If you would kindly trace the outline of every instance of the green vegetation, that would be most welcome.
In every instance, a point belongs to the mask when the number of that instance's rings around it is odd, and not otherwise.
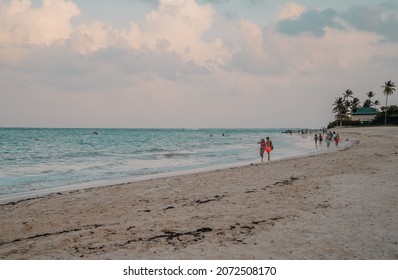
[[[367,99],[361,104],[360,100],[354,96],[353,92],[348,88],[340,97],[335,98],[332,111],[335,115],[335,120],[328,125],[328,128],[332,128],[336,126],[352,126],[393,124],[398,126],[398,106],[396,105],[388,106],[388,96],[394,94],[395,86],[394,82],[388,81],[382,86],[384,95],[386,96],[386,106],[381,106],[379,111],[380,102],[378,100],[372,101],[376,94],[371,91],[366,93]],[[360,108],[372,108],[379,113],[372,121],[364,123],[358,120],[352,120],[352,114],[356,112]]]
[[[395,86],[393,82],[389,81],[384,83],[386,84],[385,85],[381,87],[384,88],[383,93],[385,94],[386,98],[386,104],[385,109],[386,107],[385,114],[385,123],[383,124],[387,124],[387,120],[388,106],[388,96],[393,94],[395,90]]]

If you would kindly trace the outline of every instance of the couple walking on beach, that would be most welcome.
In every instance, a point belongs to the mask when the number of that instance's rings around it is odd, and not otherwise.
[[[262,163],[263,161],[264,152],[266,151],[268,155],[268,161],[270,161],[270,153],[273,149],[273,144],[269,137],[266,137],[266,140],[262,139],[257,143],[260,144],[260,155]]]

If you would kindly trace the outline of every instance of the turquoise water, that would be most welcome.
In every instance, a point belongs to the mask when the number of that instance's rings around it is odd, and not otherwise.
[[[273,160],[285,157],[295,156],[308,153],[315,149],[311,140],[297,135],[282,134],[280,129],[119,129],[55,129],[33,128],[0,128],[0,195],[33,191],[93,182],[97,184],[113,182],[123,180],[128,181],[146,176],[173,172],[194,171],[205,168],[216,168],[231,165],[241,165],[259,162],[258,147],[257,142],[262,138],[269,136],[274,143],[275,148],[271,155]]]

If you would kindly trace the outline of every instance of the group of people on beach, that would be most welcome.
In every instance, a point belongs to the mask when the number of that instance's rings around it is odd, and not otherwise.
[[[338,143],[341,141],[340,138],[339,134],[333,131],[326,131],[326,135],[325,138],[328,149],[330,146],[331,142],[335,142],[336,147],[338,147]],[[320,132],[319,134],[315,134],[314,139],[316,149],[318,146],[318,141],[321,146],[323,141],[323,136]]]
[[[270,161],[270,154],[273,149],[273,144],[269,137],[266,137],[266,140],[262,139],[257,143],[260,144],[260,154],[261,160],[263,163],[264,152],[267,152],[268,157],[268,161]]]
[[[316,148],[318,148],[318,142],[320,146],[321,145],[322,145],[324,139],[323,134],[325,134],[325,140],[328,148],[329,148],[331,143],[334,142],[336,147],[338,147],[338,144],[341,140],[339,134],[334,131],[322,131],[322,133],[315,133],[314,138]],[[267,153],[267,158],[269,162],[270,160],[270,154],[273,149],[273,144],[269,137],[266,137],[266,140],[262,139],[257,143],[260,144],[260,154],[261,162],[263,162],[264,154],[266,151]]]

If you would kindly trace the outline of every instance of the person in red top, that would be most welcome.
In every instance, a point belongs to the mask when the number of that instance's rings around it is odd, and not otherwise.
[[[335,137],[334,138],[335,144],[337,148],[338,146],[339,141],[340,143],[340,137],[338,133],[337,133]]]

